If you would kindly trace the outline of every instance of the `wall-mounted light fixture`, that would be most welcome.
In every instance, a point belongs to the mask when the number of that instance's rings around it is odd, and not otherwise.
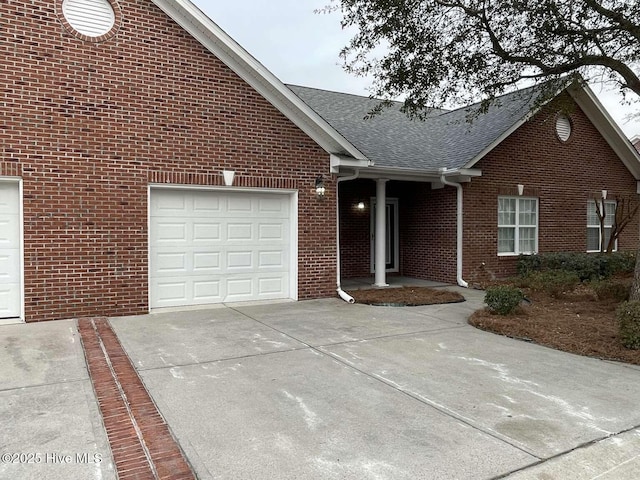
[[[326,188],[325,188],[322,175],[318,175],[315,181],[315,191],[318,198],[322,198],[325,196]]]
[[[520,184],[518,184],[517,187],[518,191],[518,195],[521,196],[523,195],[524,191],[524,185]]]
[[[362,211],[365,209],[365,203],[362,201],[356,204],[356,206],[357,210]]]
[[[604,200],[608,199],[607,198],[608,191],[603,189],[601,193],[602,195],[602,199]]]

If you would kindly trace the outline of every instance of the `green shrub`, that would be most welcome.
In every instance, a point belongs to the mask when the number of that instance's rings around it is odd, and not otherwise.
[[[616,311],[616,315],[619,326],[619,333],[622,344],[627,348],[632,349],[640,349],[640,301],[630,301],[621,304]]]
[[[525,286],[533,290],[544,292],[551,296],[556,298],[560,297],[566,292],[573,290],[580,282],[580,278],[576,273],[560,270],[549,270],[545,271],[532,273],[523,279]]]
[[[550,270],[560,270],[577,274],[581,281],[603,279],[617,273],[633,271],[635,263],[635,254],[628,252],[615,252],[610,254],[558,252],[533,255],[520,255],[517,265],[518,275],[527,276],[534,272]]]
[[[630,286],[628,282],[619,281],[608,279],[595,281],[590,283],[590,285],[598,300],[612,300],[618,302],[622,302],[628,300],[630,291]]]
[[[488,306],[491,312],[500,314],[501,315],[507,315],[513,313],[523,299],[524,296],[521,290],[515,287],[507,285],[500,285],[487,288],[485,298],[485,302]]]

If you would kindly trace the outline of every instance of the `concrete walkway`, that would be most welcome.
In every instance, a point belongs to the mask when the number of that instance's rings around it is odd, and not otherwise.
[[[337,299],[257,305],[232,305],[206,310],[110,319],[111,326],[198,478],[243,479],[353,479],[569,479],[635,479],[640,468],[640,368],[572,355],[478,331],[466,324],[467,316],[482,305],[482,292],[463,290],[469,301],[459,304],[404,308],[349,305]],[[111,456],[73,321],[0,327],[0,453],[99,453],[103,461],[68,464],[0,462],[0,478],[115,478]]]

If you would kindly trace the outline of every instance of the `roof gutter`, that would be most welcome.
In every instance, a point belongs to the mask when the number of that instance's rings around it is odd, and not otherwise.
[[[456,259],[457,263],[456,270],[457,284],[462,287],[467,288],[469,287],[468,283],[463,279],[463,188],[461,184],[447,180],[446,177],[447,169],[443,167],[440,171],[440,182],[445,185],[454,186],[457,190],[457,234],[456,238],[457,248]]]

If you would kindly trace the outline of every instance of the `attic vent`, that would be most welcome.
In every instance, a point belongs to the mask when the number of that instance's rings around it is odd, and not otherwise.
[[[111,31],[115,23],[115,13],[111,5],[108,0],[63,0],[62,7],[62,11],[64,16],[71,26],[78,32],[89,37],[99,37],[106,34]]]
[[[559,115],[556,120],[556,132],[558,137],[562,142],[566,142],[570,138],[572,130],[571,120],[565,115]]]

